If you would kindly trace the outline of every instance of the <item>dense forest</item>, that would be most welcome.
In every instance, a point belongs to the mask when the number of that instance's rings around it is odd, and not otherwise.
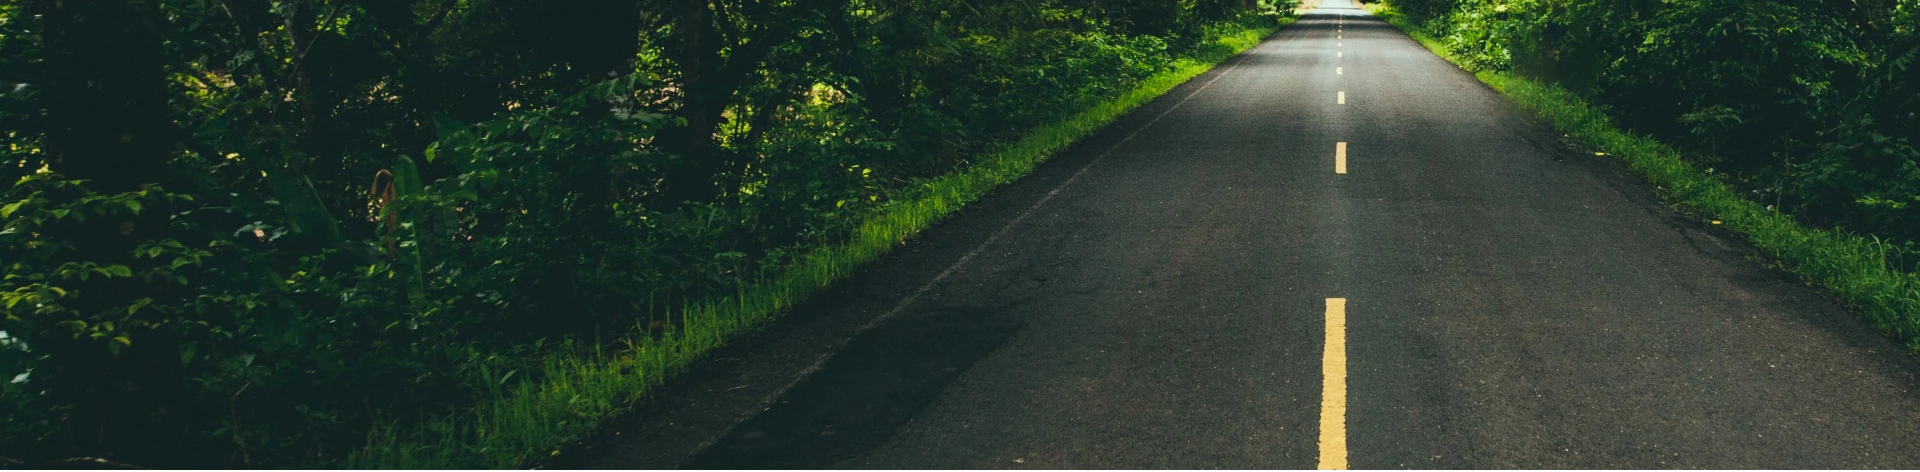
[[[692,306],[741,295],[858,233],[864,222],[937,190],[935,180],[965,171],[1037,129],[1123,95],[1167,73],[1223,57],[1221,38],[1277,25],[1293,0],[312,0],[0,0],[0,381],[0,465],[49,465],[79,457],[163,467],[269,467],[381,465],[369,449],[399,441],[391,431],[457,416],[549,375],[560,352],[632,352],[634,340],[676,332]],[[1599,105],[1624,128],[1668,142],[1748,197],[1815,226],[1839,228],[1905,247],[1902,270],[1920,270],[1920,0],[1392,0],[1391,5],[1478,69],[1508,71],[1558,84]]]
[[[819,247],[847,238],[863,219],[923,190],[928,179],[951,173],[1043,124],[1126,92],[1154,75],[1218,52],[1215,39],[1257,27],[1272,28],[1292,5],[1263,0],[754,0],[605,2],[585,0],[0,0],[0,222],[0,305],[0,459],[19,466],[86,456],[145,466],[192,467],[330,466],[364,453],[373,432],[467,409],[514,384],[540,379],[544,356],[564,346],[620,350],[613,339],[674,329],[680,307],[744,290]]]
[[[1906,248],[1906,271],[1920,260],[1920,154],[1920,117],[1920,6],[1916,0],[1392,0],[1391,5],[1459,55],[1469,68],[1509,71],[1559,84],[1601,106],[1623,126],[1682,148],[1697,166],[1719,175],[1751,199],[1817,226],[1829,226],[1873,236]]]

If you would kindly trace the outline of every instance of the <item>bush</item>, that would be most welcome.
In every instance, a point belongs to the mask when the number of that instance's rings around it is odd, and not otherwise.
[[[1243,12],[1238,1],[1082,5],[1068,2],[714,3],[698,13],[665,5],[551,0],[356,2],[304,0],[259,4],[193,0],[0,3],[1,177],[11,184],[0,197],[0,299],[7,315],[0,323],[1,456],[31,463],[81,454],[162,467],[270,467],[334,465],[367,447],[370,433],[449,415],[548,376],[556,353],[621,351],[614,341],[670,332],[690,307],[731,296],[801,262],[809,250],[844,242],[868,219],[1040,126],[1134,89],[1146,80],[1219,52],[1213,39],[1278,17],[1274,4]],[[51,126],[45,117],[100,109],[70,87],[142,77],[144,87],[91,90],[145,105],[84,126]],[[135,152],[100,153],[74,147],[74,136],[115,137],[158,128],[161,138]],[[161,51],[150,62],[108,60],[116,49]],[[112,174],[114,168],[163,171]]]
[[[1524,0],[1398,0],[1394,5],[1457,53],[1471,69],[1509,71],[1558,83],[1605,107],[1624,126],[1680,146],[1696,164],[1710,169],[1754,198],[1811,223],[1867,233],[1911,247],[1920,236],[1920,175],[1914,143],[1920,142],[1920,122],[1915,116],[1920,75],[1911,72],[1920,44],[1915,33],[1917,1],[1827,2],[1812,0],[1684,0],[1660,1]]]

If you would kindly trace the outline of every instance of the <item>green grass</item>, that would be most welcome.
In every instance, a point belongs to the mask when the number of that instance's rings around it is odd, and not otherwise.
[[[1912,350],[1920,351],[1920,274],[1904,271],[1893,264],[1901,249],[1874,238],[1827,228],[1813,228],[1743,197],[1726,184],[1685,161],[1678,151],[1653,139],[1624,132],[1614,125],[1609,117],[1577,95],[1554,85],[1499,71],[1473,71],[1477,78],[1578,141],[1619,159],[1658,188],[1662,198],[1681,212],[1711,220],[1743,235],[1781,267],[1798,274],[1854,306],[1874,326]],[[1462,64],[1443,44],[1422,33],[1409,19],[1386,6],[1371,5],[1367,8],[1448,61]]]
[[[847,242],[811,252],[784,274],[748,288],[733,296],[685,307],[679,314],[682,323],[662,335],[649,337],[641,329],[625,338],[628,348],[613,352],[597,348],[567,347],[546,359],[541,379],[496,387],[476,407],[461,413],[411,424],[388,424],[369,433],[367,446],[340,464],[350,468],[434,469],[439,468],[496,469],[521,468],[557,454],[561,447],[595,432],[604,422],[630,410],[652,390],[675,377],[701,357],[736,336],[766,324],[813,293],[845,277],[992,190],[1026,176],[1049,157],[1101,129],[1128,112],[1212,68],[1216,64],[1255,45],[1276,28],[1250,28],[1218,40],[1195,60],[1183,60],[1130,92],[1034,130],[1012,145],[988,156],[963,171],[924,182],[915,197],[896,202],[864,222]]]

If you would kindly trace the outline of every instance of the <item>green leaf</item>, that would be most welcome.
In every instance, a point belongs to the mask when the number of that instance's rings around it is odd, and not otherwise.
[[[131,269],[123,265],[115,265],[105,268],[105,273],[109,275],[121,277],[130,277],[133,275]]]
[[[393,175],[397,196],[402,197],[418,196],[424,193],[420,172],[414,162],[405,154],[398,156],[393,167]]]
[[[181,345],[180,360],[182,365],[184,366],[190,363],[197,353],[197,349],[198,347],[196,342],[186,342]]]
[[[15,377],[28,371],[32,364],[32,356],[28,352],[0,346],[0,382],[9,382]]]
[[[27,202],[27,200],[23,200],[5,206],[0,208],[0,218],[10,217],[11,214],[15,212]]]
[[[433,117],[436,133],[436,140],[443,140],[467,127],[466,125],[443,114],[435,113]]]

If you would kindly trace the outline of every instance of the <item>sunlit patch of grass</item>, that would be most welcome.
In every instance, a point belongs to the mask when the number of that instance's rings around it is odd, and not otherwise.
[[[508,375],[493,372],[492,390],[471,410],[414,424],[388,424],[369,432],[367,446],[340,464],[352,468],[436,469],[441,468],[495,469],[520,468],[557,454],[560,447],[592,433],[608,420],[631,409],[653,389],[680,374],[696,360],[741,333],[764,325],[813,293],[845,277],[992,190],[1026,176],[1049,157],[1228,58],[1255,45],[1276,28],[1251,28],[1221,39],[1198,59],[1184,60],[1122,96],[1091,107],[1064,120],[1039,127],[1011,146],[985,157],[963,171],[924,182],[913,197],[899,200],[864,222],[847,242],[813,251],[781,275],[754,284],[733,296],[687,306],[679,311],[680,321],[662,334],[648,336],[643,326],[625,339],[626,348],[612,352],[597,347],[599,343],[570,345],[544,360],[544,375],[535,381],[511,382]]]
[[[1786,215],[1744,198],[1726,184],[1686,162],[1678,151],[1652,139],[1624,132],[1614,125],[1610,118],[1577,95],[1554,85],[1499,71],[1475,71],[1477,78],[1575,139],[1619,159],[1660,189],[1663,198],[1683,212],[1714,221],[1744,236],[1780,266],[1813,281],[1852,305],[1879,330],[1920,352],[1920,274],[1904,271],[1895,263],[1901,249],[1876,238],[1828,228],[1811,228]],[[1439,42],[1423,34],[1409,20],[1388,7],[1375,4],[1367,8],[1452,63],[1463,64]]]

